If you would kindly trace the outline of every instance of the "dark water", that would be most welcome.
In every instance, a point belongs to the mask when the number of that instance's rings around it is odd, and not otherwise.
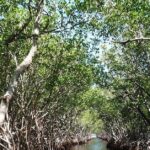
[[[107,150],[106,145],[106,143],[105,142],[101,140],[96,138],[97,139],[94,139],[87,143],[87,144],[81,145],[77,146],[79,145],[73,147],[71,150]]]

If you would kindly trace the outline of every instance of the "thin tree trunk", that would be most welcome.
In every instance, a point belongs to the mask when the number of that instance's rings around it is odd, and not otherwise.
[[[38,38],[40,34],[39,29],[39,25],[42,13],[43,4],[43,0],[41,0],[37,5],[37,11],[34,23],[33,33],[32,44],[31,49],[30,49],[28,54],[25,58],[21,63],[22,64],[18,65],[15,71],[9,86],[5,94],[1,97],[0,108],[0,124],[4,123],[5,119],[5,118],[7,115],[7,114],[9,103],[12,98],[17,87],[18,81],[19,78],[21,74],[23,74],[30,65],[32,63],[32,59],[33,59],[37,51],[38,39]]]
[[[148,125],[150,125],[150,120],[144,113],[138,105],[137,110],[139,113],[141,115]]]

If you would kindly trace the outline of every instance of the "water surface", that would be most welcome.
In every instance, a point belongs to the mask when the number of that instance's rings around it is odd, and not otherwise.
[[[94,139],[87,143],[88,144],[78,145],[74,146],[71,150],[107,150],[106,146],[106,142],[103,141],[97,138],[95,139]]]

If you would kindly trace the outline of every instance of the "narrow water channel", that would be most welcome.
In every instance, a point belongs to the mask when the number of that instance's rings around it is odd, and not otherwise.
[[[106,143],[103,141],[97,138],[95,139],[94,139],[88,142],[87,144],[79,145],[74,146],[71,150],[108,150],[106,147]]]

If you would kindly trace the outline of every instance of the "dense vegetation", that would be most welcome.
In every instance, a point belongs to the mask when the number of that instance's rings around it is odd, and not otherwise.
[[[68,143],[74,140],[78,141],[89,133],[94,133],[106,132],[110,134],[116,142],[121,142],[126,143],[136,141],[146,144],[149,140],[150,120],[150,69],[150,25],[150,4],[149,0],[96,0],[94,1],[88,0],[15,0],[11,1],[7,0],[1,0],[0,3],[0,90],[1,99],[0,108],[0,122],[1,126],[0,135],[0,145],[1,149],[50,149],[61,147],[64,143]]]

